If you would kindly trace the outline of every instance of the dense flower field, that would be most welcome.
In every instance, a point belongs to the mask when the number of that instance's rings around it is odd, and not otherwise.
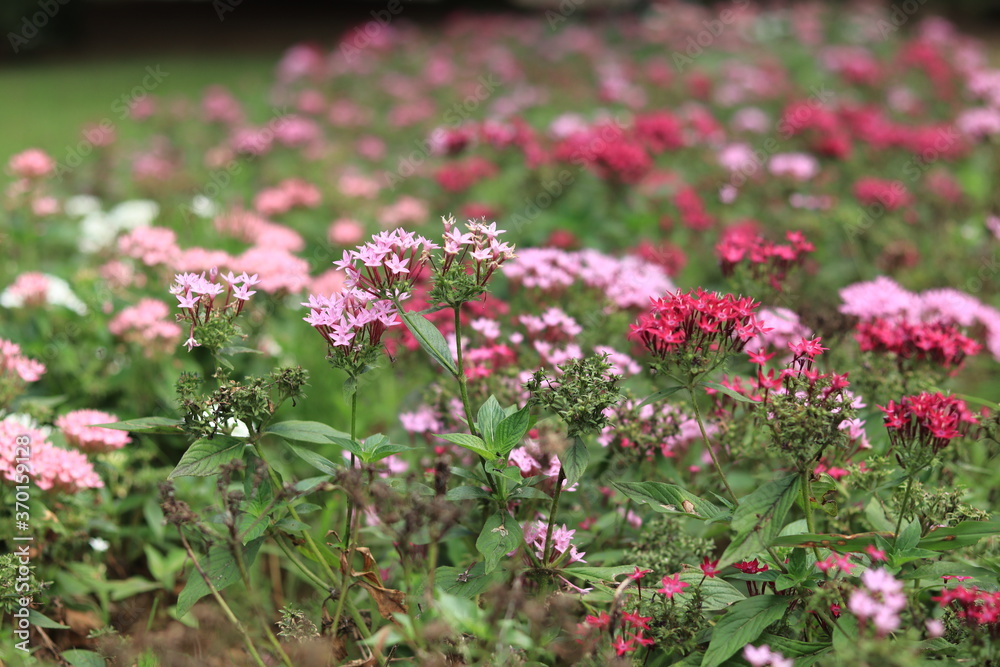
[[[0,234],[7,259],[0,271],[0,453],[6,554],[0,557],[4,657],[10,664],[129,665],[847,665],[1000,664],[1000,524],[992,515],[1000,486],[996,365],[1000,352],[997,275],[1000,78],[978,43],[915,8],[830,10],[814,4],[766,13],[737,0],[712,10],[670,4],[588,25],[570,4],[529,16],[456,15],[436,30],[373,18],[330,47],[295,45],[279,62],[268,100],[239,99],[221,83],[195,99],[132,97],[126,133],[112,122],[89,123],[64,155],[28,148],[8,159]]]

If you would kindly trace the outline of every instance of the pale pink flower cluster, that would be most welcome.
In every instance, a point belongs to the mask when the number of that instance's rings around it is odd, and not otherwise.
[[[341,176],[338,182],[338,189],[344,196],[371,199],[376,197],[380,189],[378,182],[375,179],[350,171]]]
[[[127,431],[98,427],[94,425],[118,422],[118,418],[112,414],[95,410],[83,409],[64,414],[56,419],[55,424],[62,432],[68,444],[86,452],[104,452],[120,449],[132,441]]]
[[[896,579],[883,568],[866,570],[861,577],[864,588],[857,589],[852,592],[848,601],[848,609],[860,619],[871,621],[878,635],[883,636],[896,630],[900,623],[899,613],[906,607],[907,599],[903,591],[903,582]]]
[[[305,246],[305,242],[301,235],[289,227],[272,222],[252,212],[240,209],[236,209],[218,216],[214,219],[213,223],[216,230],[257,246],[291,252],[301,251]]]
[[[38,307],[46,304],[49,287],[49,279],[45,274],[37,272],[26,272],[17,276],[14,282],[5,290],[25,307]]]
[[[149,298],[143,298],[136,304],[122,310],[109,322],[108,327],[110,332],[128,342],[136,344],[142,347],[146,356],[151,356],[158,352],[166,352],[173,348],[180,339],[183,330],[170,317],[170,308],[165,302]]]
[[[296,207],[309,208],[316,208],[321,203],[321,193],[316,186],[300,179],[285,179],[275,187],[262,190],[254,197],[254,207],[257,212],[266,216],[282,214]]]
[[[736,172],[742,169],[746,166],[750,166],[756,164],[753,150],[747,143],[734,143],[726,146],[719,152],[718,159],[719,164],[728,171],[732,172]]]
[[[328,239],[332,245],[344,246],[355,245],[363,239],[365,230],[363,223],[356,220],[347,218],[341,218],[333,222],[328,231]]]
[[[609,346],[594,346],[593,351],[598,354],[602,354],[607,355],[607,361],[610,365],[609,372],[613,374],[627,376],[637,375],[642,372],[642,366],[630,356]]]
[[[891,320],[896,319],[913,323],[942,322],[967,327],[981,326],[985,331],[985,344],[996,359],[1000,360],[1000,310],[986,304],[966,293],[952,288],[931,289],[920,293],[915,293],[905,289],[888,277],[881,276],[871,281],[856,283],[840,290],[841,301],[840,312],[856,316],[864,322],[878,318]]]
[[[744,648],[743,653],[744,659],[753,667],[794,667],[794,660],[790,658],[785,658],[780,652],[774,651],[766,644],[756,647],[748,643]]]
[[[455,224],[454,217],[442,218],[444,229],[444,259],[440,270],[448,271],[454,262],[465,263],[470,257],[472,261],[467,270],[476,277],[478,283],[483,287],[499,267],[515,257],[514,246],[502,241],[498,239],[506,230],[498,229],[495,222],[490,223],[471,221],[466,223],[467,232],[462,232]]]
[[[320,333],[331,347],[340,347],[346,350],[363,345],[379,345],[382,336],[387,329],[400,323],[395,305],[390,300],[380,299],[365,291],[354,288],[349,288],[344,291],[330,296],[309,295],[309,300],[301,304],[310,308],[310,314],[303,319]]]
[[[12,175],[19,178],[34,179],[46,177],[54,171],[57,163],[46,153],[39,149],[28,149],[11,157],[7,166]]]
[[[980,139],[1000,133],[1000,110],[993,108],[973,108],[961,112],[954,123],[959,131],[974,139]]]
[[[819,161],[811,155],[804,153],[781,153],[772,156],[768,163],[768,170],[773,176],[788,177],[797,181],[809,181],[819,173]]]
[[[440,433],[444,427],[441,421],[434,410],[429,405],[422,405],[412,412],[408,412],[400,413],[399,417],[403,428],[408,432],[412,434]]]
[[[519,321],[529,333],[529,337],[550,340],[575,337],[583,330],[576,320],[557,307],[551,307],[540,316],[528,315],[520,315]]]
[[[162,264],[171,264],[176,258],[180,252],[176,242],[177,238],[175,230],[161,227],[139,227],[118,239],[118,248],[121,253],[128,257],[142,261],[146,266],[154,266]]]
[[[259,275],[259,286],[262,291],[271,294],[286,292],[292,294],[301,293],[311,282],[308,262],[279,247],[254,246],[231,260],[230,265],[234,271]]]
[[[345,250],[341,259],[333,263],[336,268],[344,270],[347,275],[346,287],[359,289],[381,298],[396,296],[402,299],[408,296],[407,292],[430,257],[430,251],[438,246],[423,236],[399,228],[392,231],[384,231],[372,236],[372,240],[360,246],[355,250]]]
[[[322,137],[322,132],[319,125],[314,120],[297,115],[286,115],[281,118],[281,122],[274,125],[274,137],[278,144],[290,148],[301,148],[316,144]]]
[[[23,355],[19,345],[10,341],[0,338],[0,377],[7,379],[15,377],[22,382],[31,383],[38,381],[46,371],[46,367],[42,363]]]
[[[638,419],[645,424],[666,423],[676,428],[677,432],[663,438],[659,446],[663,457],[673,457],[677,451],[681,451],[690,443],[701,438],[700,428],[695,418],[682,412],[672,404],[664,402],[653,404],[647,404],[638,409]],[[620,426],[617,419],[618,413],[630,411],[638,402],[630,399],[618,406],[606,409],[604,413],[610,420],[597,437],[598,443],[603,447],[608,447],[617,438],[617,431]],[[707,435],[711,437],[717,433],[719,428],[715,422],[707,422],[705,426]]]
[[[552,533],[552,546],[550,556],[551,561],[558,560],[564,553],[569,552],[566,565],[576,562],[587,563],[583,558],[587,553],[578,551],[576,546],[572,542],[576,529],[568,529],[564,523],[561,527],[555,526]],[[527,547],[535,549],[535,553],[538,558],[543,558],[546,545],[547,521],[541,520],[526,523],[523,527],[524,537]]]
[[[214,268],[207,279],[205,274],[183,273],[175,276],[175,282],[169,290],[178,299],[178,306],[182,312],[180,319],[190,323],[189,336],[185,344],[189,351],[200,344],[194,339],[194,333],[197,326],[208,322],[211,318],[225,316],[235,318],[242,310],[245,304],[256,291],[249,289],[261,282],[256,274],[249,276],[246,272],[237,276],[231,271],[221,277],[227,285],[215,282],[218,273]],[[225,297],[221,304],[216,304],[216,297],[225,292]]]
[[[30,456],[30,460],[28,476],[39,489],[46,491],[73,493],[90,488],[102,488],[104,484],[84,454],[78,451],[65,450],[48,443],[46,431],[24,424],[10,416],[0,422],[0,476],[9,481],[19,483],[19,473],[17,468],[18,448],[18,437],[27,438],[30,446]]]
[[[763,328],[763,332],[747,342],[745,351],[757,353],[770,349],[778,351],[783,355],[781,362],[791,361],[792,355],[789,349],[789,344],[813,336],[810,329],[801,324],[799,317],[794,311],[786,308],[778,307],[774,308],[763,308],[757,313],[757,318]]]
[[[395,227],[409,223],[418,225],[423,223],[429,218],[429,211],[426,203],[419,199],[409,196],[402,196],[396,202],[381,209],[377,215],[379,225],[384,228]]]
[[[229,125],[237,125],[243,122],[244,114],[240,102],[227,90],[221,86],[215,85],[208,88],[203,96],[201,106],[203,117],[206,122],[217,122]]]
[[[548,294],[561,294],[577,283],[581,283],[605,295],[613,306],[622,309],[647,307],[650,299],[675,290],[673,282],[660,266],[631,255],[620,258],[613,257],[594,250],[567,251],[555,248],[531,248],[520,251],[518,261],[505,264],[503,270],[509,280],[526,288],[539,290]]]

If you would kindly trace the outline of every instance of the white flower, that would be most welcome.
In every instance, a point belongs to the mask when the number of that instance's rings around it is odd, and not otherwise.
[[[153,200],[127,200],[116,205],[109,213],[109,217],[117,230],[133,229],[148,226],[157,216],[159,212],[159,205]]]
[[[66,215],[74,217],[81,217],[94,212],[99,212],[101,209],[101,203],[98,198],[90,195],[76,195],[68,198],[64,203],[63,208]]]
[[[65,307],[80,315],[87,314],[87,308],[83,301],[76,296],[66,281],[59,277],[51,274],[44,274],[46,282],[45,304]],[[24,306],[24,296],[13,291],[8,286],[0,295],[0,306],[7,308],[20,308]]]
[[[89,542],[90,546],[96,551],[100,553],[105,551],[109,548],[110,544],[105,540],[99,537],[93,537]]]
[[[192,200],[190,207],[191,211],[196,215],[203,218],[213,218],[219,212],[219,207],[217,203],[203,195],[196,195]]]

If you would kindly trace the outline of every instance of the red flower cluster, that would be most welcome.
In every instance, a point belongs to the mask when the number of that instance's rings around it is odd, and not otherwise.
[[[638,322],[630,327],[629,339],[640,341],[652,355],[662,360],[671,359],[681,361],[680,357],[687,355],[701,359],[701,366],[706,370],[712,368],[729,354],[741,351],[749,340],[765,330],[755,316],[759,304],[749,297],[737,297],[731,294],[708,293],[699,288],[691,292],[670,294],[663,298],[652,300],[652,307],[647,313],[640,315]],[[705,366],[705,358],[712,360]],[[698,370],[696,367],[683,370]]]
[[[461,162],[456,162],[441,167],[435,174],[435,178],[440,186],[448,192],[460,192],[466,190],[475,184],[498,173],[494,164],[482,157],[473,157]]]
[[[645,636],[643,631],[650,629],[648,623],[653,618],[640,616],[638,611],[622,613],[617,638],[613,639],[612,645],[618,656],[623,656],[636,650],[641,646],[646,648],[653,645],[657,642],[652,638]],[[595,629],[602,633],[611,626],[611,616],[602,610],[598,616],[588,615],[583,623],[578,625],[579,641],[589,636]]]
[[[953,602],[958,602],[961,609],[956,612],[959,617],[965,620],[970,625],[989,625],[994,634],[1000,634],[1000,591],[994,592],[982,590],[975,586],[967,588],[961,585],[951,589],[942,589],[940,596],[931,598],[939,603],[942,607],[946,607]]]
[[[649,147],[651,151],[657,154],[666,151],[681,148],[684,144],[683,128],[681,122],[671,114],[663,111],[636,115],[634,122],[635,133],[642,142]]]
[[[685,187],[674,196],[674,204],[678,209],[682,224],[691,229],[697,231],[709,229],[713,225],[714,219],[705,211],[704,204],[693,187]]]
[[[641,144],[618,126],[611,124],[595,125],[595,126],[575,132],[556,147],[554,155],[559,160],[586,165],[596,172],[602,179],[612,182],[624,184],[636,184],[652,169],[652,160]]]
[[[903,397],[898,404],[891,400],[887,406],[877,406],[884,412],[884,423],[888,431],[891,444],[897,451],[897,456],[902,466],[904,462],[900,455],[914,449],[915,453],[928,452],[935,454],[949,444],[952,439],[965,435],[970,425],[978,423],[977,417],[969,411],[965,402],[957,397],[925,392],[917,395]]]
[[[647,240],[642,240],[630,253],[662,268],[670,276],[677,276],[687,263],[687,258],[683,250],[678,246],[665,242],[656,247]]]
[[[862,178],[855,183],[853,191],[856,198],[863,206],[872,206],[878,204],[883,206],[890,212],[911,204],[912,197],[902,182],[872,178]]]
[[[787,244],[780,244],[769,241],[758,235],[750,235],[743,233],[725,234],[715,248],[724,276],[731,276],[739,265],[747,265],[753,280],[767,279],[771,287],[779,291],[788,271],[793,267],[802,264],[806,255],[815,251],[815,246],[806,240],[802,232],[786,232]]]
[[[887,320],[882,318],[877,318],[871,321],[859,323],[855,335],[861,350],[895,354],[902,359],[928,360],[945,367],[957,367],[963,362],[966,356],[975,355],[981,350],[981,344],[962,334],[957,326],[943,322],[925,323]]]

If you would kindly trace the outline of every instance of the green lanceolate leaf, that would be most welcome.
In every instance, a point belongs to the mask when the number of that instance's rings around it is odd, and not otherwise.
[[[202,557],[199,561],[199,565],[216,590],[220,591],[239,580],[240,576],[238,565],[228,546],[219,545],[211,547],[207,557]],[[178,596],[177,609],[178,617],[185,615],[198,600],[211,592],[205,580],[196,569],[192,568],[186,585]],[[243,560],[246,568],[252,564],[263,541],[262,537],[248,543],[243,549]]]
[[[220,470],[222,466],[242,457],[245,446],[245,439],[218,434],[213,438],[203,438],[194,442],[185,453],[178,464],[169,475],[170,479],[182,476],[207,476],[215,474]]]
[[[785,519],[799,492],[801,481],[801,477],[796,473],[780,479],[767,482],[742,500],[733,515],[732,527],[736,534],[720,560],[720,568],[763,551],[774,544],[784,524]]]
[[[686,388],[682,385],[677,385],[656,392],[651,395],[642,401],[636,408],[637,409],[644,407],[646,405],[658,402],[664,398],[668,397]]]
[[[707,382],[702,385],[730,397],[739,402],[748,403],[756,403],[759,401],[755,401],[733,390],[718,383],[711,382]]]
[[[716,624],[707,650],[701,663],[701,667],[718,667],[747,644],[755,640],[773,623],[783,616],[789,604],[794,598],[774,595],[759,595],[736,602]]]
[[[679,581],[687,583],[693,587],[700,586],[700,592],[703,599],[702,606],[704,610],[719,610],[724,609],[746,598],[744,594],[734,586],[721,578],[706,578],[701,571],[689,571],[678,574]]]
[[[417,313],[409,312],[404,312],[401,316],[404,323],[423,349],[433,358],[454,376],[458,376],[458,371],[445,338],[435,326],[423,316]]]
[[[454,488],[448,491],[446,495],[447,499],[453,501],[475,500],[482,499],[488,499],[492,497],[488,492],[479,487],[465,485]]]
[[[291,420],[272,424],[265,428],[264,433],[278,436],[287,440],[317,444],[327,444],[335,437],[349,438],[349,435],[320,422]]]
[[[159,417],[145,417],[130,420],[111,423],[94,425],[96,427],[100,427],[118,430],[123,430],[135,433],[156,434],[183,434],[182,427],[184,421]]]
[[[299,447],[290,443],[285,443],[288,448],[299,458],[304,461],[317,470],[329,475],[336,475],[340,466],[312,450],[306,447]]]
[[[964,521],[952,527],[939,528],[931,530],[926,536],[919,540],[918,546],[921,548],[936,551],[950,550],[972,545],[984,538],[1000,535],[1000,521]]]
[[[496,425],[491,445],[503,456],[518,446],[530,427],[530,413],[527,406],[504,418]]]
[[[581,478],[589,463],[589,451],[584,441],[580,438],[575,438],[571,447],[560,456],[560,460],[567,482],[567,486],[574,484]]]
[[[684,514],[705,520],[715,520],[725,518],[728,514],[728,510],[701,498],[676,485],[658,482],[613,482],[613,486],[618,489],[631,500],[641,504],[648,504],[650,508],[659,513],[672,514]]]
[[[459,433],[453,434],[435,434],[436,436],[467,449],[476,453],[485,459],[490,460],[497,458],[494,452],[489,451],[485,441],[481,438],[469,434]]]
[[[472,599],[486,590],[504,581],[504,572],[498,572],[486,573],[484,563],[480,561],[470,568],[464,568],[447,566],[438,568],[435,572],[435,587],[450,594],[467,599]]]
[[[476,543],[477,550],[484,556],[484,571],[487,575],[494,570],[506,554],[518,548],[523,541],[523,532],[518,522],[505,510],[498,510],[488,518]]]
[[[491,395],[483,404],[480,408],[477,414],[477,427],[483,438],[487,442],[491,448],[494,447],[496,426],[505,418],[505,413],[499,404],[495,396]]]

